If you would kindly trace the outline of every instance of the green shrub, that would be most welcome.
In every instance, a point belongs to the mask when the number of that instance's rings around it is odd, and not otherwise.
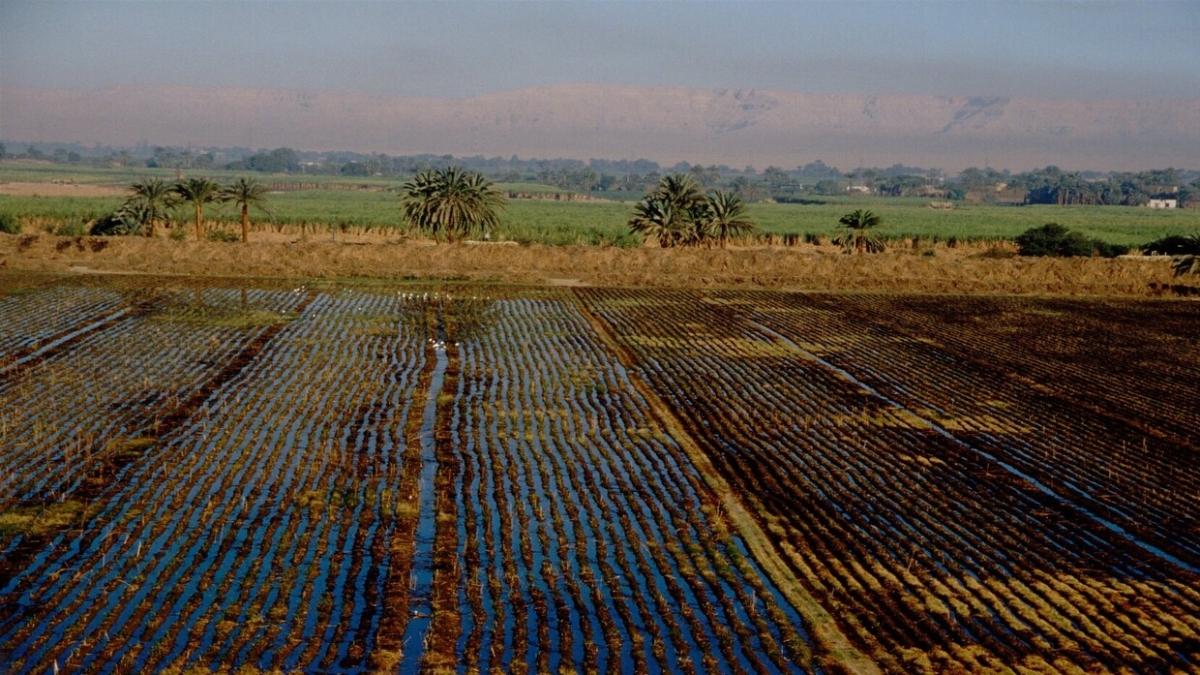
[[[1048,223],[1039,227],[1029,229],[1016,238],[1020,256],[1088,257],[1096,255],[1108,258],[1112,258],[1128,253],[1130,247],[1108,243],[1096,238],[1090,239],[1081,233],[1071,231],[1057,223]]]
[[[1123,245],[1107,243],[1097,238],[1090,240],[1094,254],[1106,258],[1114,258],[1129,253],[1131,247]]]
[[[1087,247],[1086,238],[1082,235],[1077,233],[1073,234],[1066,228],[1056,223],[1047,223],[1042,226],[1028,229],[1016,238],[1019,254],[1023,256],[1059,256],[1090,255],[1090,249],[1086,253],[1082,252]]]
[[[1056,223],[1047,224],[1027,230],[1015,239],[1021,256],[1086,257],[1092,255],[1092,243],[1083,234],[1070,231],[1065,227]]]
[[[16,216],[10,213],[0,213],[0,233],[9,234],[20,234],[22,227]]]

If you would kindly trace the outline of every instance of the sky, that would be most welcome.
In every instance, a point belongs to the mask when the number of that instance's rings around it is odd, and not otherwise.
[[[321,89],[424,98],[466,98],[536,86],[566,83],[771,89],[807,93],[969,95],[1047,98],[1200,99],[1200,1],[1186,0],[1034,2],[893,0],[886,2],[824,1],[617,2],[547,1],[434,2],[293,0],[228,1],[0,0],[0,85],[79,90],[126,84]]]

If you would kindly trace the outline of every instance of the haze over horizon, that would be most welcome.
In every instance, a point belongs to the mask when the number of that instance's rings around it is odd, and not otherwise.
[[[980,164],[990,155],[1010,157],[1017,170],[1042,157],[1014,151],[1018,146],[1036,150],[1041,133],[1065,143],[1097,143],[1094,153],[1083,147],[1077,156],[1119,163],[1144,140],[1146,162],[1159,157],[1149,150],[1161,146],[1163,160],[1200,155],[1200,133],[1177,135],[1191,126],[1200,95],[1200,3],[1170,0],[1159,2],[710,2],[200,2],[189,0],[167,3],[0,0],[0,138],[117,144],[120,140],[81,134],[117,133],[115,121],[89,125],[77,115],[32,107],[30,89],[87,98],[94,107],[102,92],[135,89],[309,91],[331,101],[442,100],[446,109],[525,91],[564,91],[564,85],[606,85],[590,91],[636,91],[690,88],[711,92],[764,90],[803,107],[827,94],[853,108],[860,100],[907,101],[908,109],[890,108],[920,128],[940,128],[933,120],[917,125],[916,118],[934,115],[940,100],[1036,99],[1055,102],[1024,126],[996,126],[1009,111],[994,107],[985,140],[948,145],[927,155],[949,166]],[[238,105],[224,130],[212,111],[194,118],[188,106],[167,107],[170,133],[200,145],[218,144],[217,138],[274,137],[251,107]],[[632,98],[629,111],[610,110],[600,125],[624,114],[627,124],[600,140],[602,129],[578,130],[559,120],[552,146],[582,159],[617,146],[641,112]],[[701,134],[637,154],[658,160],[729,157],[728,164],[768,162],[736,151],[736,136],[727,125],[719,142]],[[891,124],[889,137],[860,137],[846,155],[869,155],[872,144],[914,152],[879,161],[916,163],[929,139]],[[492,135],[477,137],[480,153],[535,155],[538,128],[525,125],[526,135],[505,137],[506,127],[493,124]],[[819,158],[803,147],[819,129],[858,129],[844,120],[807,118],[810,134],[795,129],[796,161]],[[1055,110],[1090,110],[1092,132],[1127,136],[1115,144],[1075,132],[1076,119],[1055,120]],[[474,155],[470,148],[417,148],[407,139],[397,147],[374,147],[383,152],[426,151]],[[96,118],[124,118],[131,127],[149,126],[124,109],[91,109]],[[323,143],[297,134],[285,144],[302,149],[334,150]],[[777,119],[770,140],[759,138],[748,146],[788,142],[788,132]],[[371,144],[389,124],[403,132],[404,119],[378,120],[370,130]],[[325,124],[346,126],[361,119],[333,114]],[[1119,113],[1105,112],[1103,101],[1123,101]],[[353,128],[326,136],[353,140]],[[661,119],[644,122],[649,139]],[[462,129],[448,124],[447,135],[462,136]],[[508,108],[479,115],[516,115]],[[175,138],[150,138],[150,143],[175,143]],[[559,114],[583,115],[574,107]],[[1105,119],[1114,131],[1100,131]]]

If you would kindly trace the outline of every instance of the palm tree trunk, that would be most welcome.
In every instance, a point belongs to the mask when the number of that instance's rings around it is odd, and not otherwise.
[[[248,204],[243,204],[241,208],[242,241],[242,243],[248,243],[248,229],[249,225],[248,212]]]
[[[202,241],[202,207],[198,200],[194,205],[195,215],[195,232],[197,241]]]

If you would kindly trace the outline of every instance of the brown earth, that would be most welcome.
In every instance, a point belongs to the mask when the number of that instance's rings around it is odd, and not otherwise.
[[[372,237],[343,237],[337,242],[259,233],[251,244],[174,241],[166,239],[58,237],[43,235],[0,235],[0,266],[9,271],[170,274],[212,277],[355,277],[463,280],[565,285],[739,288],[940,293],[1152,296],[1177,283],[1165,258],[988,258],[983,250],[937,248],[930,256],[906,248],[875,255],[844,255],[829,247],[810,246],[743,248],[729,250],[526,246],[490,244],[450,245]],[[1188,281],[1194,291],[1200,284]]]

